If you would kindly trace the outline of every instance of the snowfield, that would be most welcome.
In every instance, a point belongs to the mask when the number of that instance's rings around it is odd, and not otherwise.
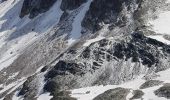
[[[166,44],[170,45],[170,40],[165,39],[163,36],[164,35],[152,35],[148,36],[148,37],[162,42]]]
[[[160,35],[155,35],[153,36],[154,35],[149,36],[149,37],[157,40],[167,44],[169,45],[170,44],[169,40],[170,42],[170,40],[165,39],[163,36],[165,35],[169,35],[170,37],[170,11],[161,11],[159,15],[157,16],[159,17],[154,20],[150,20],[149,23],[152,27],[152,30],[158,34]],[[170,3],[170,0],[167,0],[167,3]]]
[[[120,85],[110,85],[102,86],[104,85],[89,87],[83,88],[71,90],[72,92],[71,97],[77,98],[79,100],[92,100],[97,96],[103,93],[108,90],[120,87],[125,88],[132,90],[137,90],[139,89],[144,92],[144,95],[142,97],[143,99],[141,100],[168,100],[165,98],[156,96],[154,93],[155,90],[159,89],[162,85],[157,85],[159,86],[150,87],[145,89],[141,89],[139,88],[144,82],[145,84],[145,80],[143,79],[143,75],[140,76],[136,79]],[[156,79],[153,80],[157,80],[164,81],[164,83],[170,83],[170,69],[167,70],[163,71],[162,71],[156,74],[159,75]],[[128,96],[127,96],[127,100],[129,100],[128,98],[130,98],[134,95],[130,92]]]
[[[170,35],[170,11],[165,11],[161,12],[157,19],[150,22],[151,25],[153,25],[153,30],[157,33],[163,34],[167,34]]]

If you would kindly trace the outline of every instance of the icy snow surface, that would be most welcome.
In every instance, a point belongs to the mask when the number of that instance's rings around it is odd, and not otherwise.
[[[54,96],[50,96],[50,93],[44,93],[46,94],[42,94],[36,99],[39,100],[49,100]]]

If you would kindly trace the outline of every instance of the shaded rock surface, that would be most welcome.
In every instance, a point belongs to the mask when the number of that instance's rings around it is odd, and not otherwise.
[[[85,16],[85,17],[81,23],[82,27],[82,32],[87,34],[80,34],[83,35],[72,44],[68,46],[69,34],[72,30],[75,19],[78,14],[81,14],[81,5],[82,5],[89,0],[62,0],[60,8],[63,12],[61,18],[56,16],[55,18],[60,20],[58,23],[53,23],[49,17],[50,21],[44,20],[42,16],[34,18],[42,13],[46,14],[46,12],[59,0],[24,0],[20,15],[21,19],[28,14],[31,19],[32,23],[26,23],[26,27],[20,29],[16,29],[17,31],[12,34],[12,39],[8,40],[16,39],[30,32],[40,32],[33,28],[42,23],[50,22],[52,24],[44,25],[41,28],[48,26],[50,29],[27,48],[23,50],[17,59],[7,68],[0,71],[0,83],[11,83],[8,79],[9,73],[19,72],[15,79],[11,80],[14,82],[23,77],[28,77],[27,79],[21,87],[17,96],[22,96],[26,100],[33,100],[39,91],[46,92],[50,92],[50,95],[53,96],[52,100],[74,100],[76,99],[69,96],[70,92],[66,91],[77,88],[98,85],[117,85],[133,79],[142,74],[148,75],[167,69],[170,65],[170,46],[156,40],[147,37],[143,34],[153,34],[149,31],[145,31],[145,19],[149,18],[144,14],[148,14],[148,10],[153,12],[159,0],[155,0],[151,1],[147,0],[93,0],[88,11]],[[108,91],[96,97],[94,100],[125,100],[129,92],[129,89],[117,88]],[[156,94],[169,98],[168,85],[166,88],[160,89]],[[154,81],[148,81],[140,87],[145,88],[157,85],[160,82]],[[130,99],[140,98],[143,96],[143,92],[139,90],[134,90],[134,96]],[[0,97],[4,97],[12,88],[4,92]],[[88,45],[84,47],[83,43],[93,41]],[[39,72],[35,72],[39,67],[44,67]],[[104,38],[96,41],[99,37],[99,36]],[[20,23],[24,23],[27,21],[21,21]],[[5,98],[11,98],[13,94],[8,97]],[[12,23],[8,22],[5,26]],[[43,85],[42,86],[40,90],[39,85]],[[147,8],[152,5],[151,9]],[[40,23],[36,23],[38,19]],[[106,29],[105,26],[109,26]],[[12,52],[11,55],[16,52]]]
[[[170,99],[170,84],[168,83],[166,84],[158,89],[159,90],[154,91],[155,95],[157,95],[159,97],[163,97],[169,99]]]
[[[148,81],[147,81],[139,87],[141,88],[139,89],[144,89],[149,88],[155,86],[161,85],[163,82],[158,80],[150,80]]]
[[[120,88],[114,88],[116,89],[112,89],[107,91],[102,94],[101,94],[93,99],[94,100],[126,100],[126,96],[128,95],[129,91],[128,89]]]
[[[24,17],[24,16],[29,14],[30,19],[31,18],[34,18],[35,17],[41,13],[43,13],[49,10],[51,7],[57,0],[24,0],[20,15],[21,18]]]
[[[134,90],[133,93],[133,98],[132,96],[129,100],[142,99],[142,97],[144,94],[144,92],[140,90]]]

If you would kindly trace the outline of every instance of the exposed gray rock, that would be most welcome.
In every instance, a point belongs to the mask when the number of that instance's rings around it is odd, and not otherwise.
[[[150,80],[148,81],[147,81],[139,87],[141,88],[139,89],[144,89],[148,88],[159,85],[163,83],[163,81],[155,80]]]
[[[6,95],[4,99],[2,100],[12,100],[14,93],[9,93],[11,94]]]
[[[51,100],[75,100],[77,99],[73,98],[69,95],[71,93],[69,91],[65,90],[61,90],[60,88],[60,84],[56,84],[58,83],[53,80],[52,80],[50,81],[49,81],[45,84],[44,89],[45,92],[50,92],[53,97]]]
[[[155,95],[157,95],[159,97],[163,97],[169,99],[170,99],[170,84],[168,83],[166,84],[163,85],[165,86],[160,87],[158,90],[154,91]]]
[[[54,94],[53,96],[55,96],[50,100],[78,100],[76,98],[70,97],[70,94],[72,94],[68,91],[61,91],[59,92]]]
[[[5,1],[8,1],[6,0],[0,0],[0,4],[1,3]]]
[[[110,24],[110,26],[116,26],[121,27],[126,25],[127,19],[126,15],[122,15],[126,13],[121,11],[125,8],[123,7],[127,7],[129,12],[133,12],[133,10],[132,10],[134,5],[132,5],[137,3],[136,1],[138,0],[94,0],[91,5],[89,10],[86,15],[82,23],[82,26],[86,28],[88,30],[92,31],[92,33],[93,33],[99,30],[103,27],[102,24]]]
[[[92,100],[126,100],[126,96],[128,95],[129,91],[128,89],[122,88],[114,88],[116,89],[112,89],[105,92],[99,95]]]
[[[20,16],[21,18],[25,16],[26,15],[31,14],[29,16],[30,18],[34,18],[35,17],[41,13],[43,13],[49,10],[50,8],[57,0],[24,0],[24,1],[21,11]]]

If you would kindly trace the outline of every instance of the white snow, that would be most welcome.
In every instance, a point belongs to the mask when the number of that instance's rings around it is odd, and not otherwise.
[[[149,36],[149,37],[157,40],[167,44],[170,44],[170,41],[165,39],[164,39],[163,35],[170,35],[170,11],[160,11],[160,14],[159,14],[157,19],[153,20],[150,20],[148,24],[152,26],[152,30],[159,34],[160,34],[162,35],[152,36],[154,35]],[[167,3],[170,3],[170,0],[167,0]]]
[[[124,83],[125,84],[117,85],[110,85],[102,86],[104,85],[98,86],[88,87],[77,89],[72,90],[72,92],[71,96],[77,98],[79,100],[91,100],[93,99],[100,94],[105,92],[106,91],[110,89],[115,89],[113,88],[121,87],[131,89],[130,91],[131,91],[128,95],[127,98],[127,100],[133,96],[132,91],[132,90],[138,90],[139,88],[145,81],[146,80],[142,79],[143,75],[140,76],[136,79],[132,81]],[[161,87],[162,86],[164,85],[158,85],[160,86],[149,87],[151,88],[142,89],[142,90],[144,93],[143,98],[142,96],[143,100],[168,100],[162,97],[159,97],[154,94],[154,91]],[[160,73],[156,73],[160,76],[155,79],[156,80],[164,81],[164,83],[170,83],[170,69],[167,69],[167,70],[159,72]]]
[[[84,46],[88,46],[93,43],[101,40],[105,38],[101,36],[99,36],[93,39],[88,40],[82,45]]]
[[[41,70],[44,66],[39,67],[36,71],[36,73],[40,72]]]
[[[159,97],[154,94],[154,91],[160,88],[162,85],[158,86],[152,87],[145,89],[141,90],[145,93],[143,97],[141,98],[145,98],[142,100],[167,100],[167,99],[163,97]]]
[[[72,30],[70,34],[70,39],[68,41],[69,46],[70,45],[74,42],[81,37],[81,32],[82,28],[81,24],[84,18],[86,13],[89,9],[90,3],[91,5],[92,0],[88,0],[88,2],[82,5],[81,8],[82,9],[74,19],[74,22],[72,24]]]
[[[38,33],[32,32],[30,33],[28,33],[28,34],[18,38],[14,40],[9,42],[6,46],[13,44],[11,47],[8,47],[8,50],[4,53],[1,55],[0,56],[0,70],[1,70],[7,67],[11,64],[12,64],[14,60],[18,57],[19,53],[23,51],[27,46],[33,42],[36,38],[35,35]]]
[[[4,15],[8,10],[9,12],[9,8],[10,9],[17,3],[18,3],[19,0],[7,0],[7,1],[0,4],[0,19],[3,15],[4,17]]]
[[[41,94],[37,99],[38,100],[49,100],[54,96],[50,96],[50,93],[43,93],[45,94]]]
[[[167,0],[167,3],[170,3],[170,0]]]
[[[8,79],[14,79],[19,73],[20,72],[15,72],[17,73],[13,73],[11,76],[10,75]]]
[[[157,19],[156,19],[152,21],[150,21],[150,24],[153,25],[153,30],[158,33],[163,34],[169,34],[170,36],[170,11],[165,11],[161,13],[160,14]]]
[[[62,0],[57,0],[53,7],[48,11],[45,13],[41,15],[40,16],[39,20],[40,20],[37,25],[38,26],[36,26],[39,32],[44,32],[48,30],[48,28],[50,28],[59,23],[60,17],[62,16],[63,12],[60,8],[60,7]]]
[[[0,88],[4,87],[3,86],[3,84],[0,84]]]
[[[142,78],[141,80],[142,76],[139,77],[139,78],[133,81],[131,81],[121,85],[108,85],[104,86],[102,85],[100,86],[96,86],[84,88],[72,90],[72,92],[71,96],[77,98],[79,100],[91,100],[100,94],[105,92],[106,91],[110,89],[113,89],[119,87],[127,88],[138,89],[140,85],[141,85],[145,82]]]
[[[167,70],[159,72],[158,74],[161,76],[156,79],[159,80],[166,82],[164,83],[170,83],[170,69],[167,69]]]
[[[156,40],[164,43],[169,45],[170,43],[170,41],[164,38],[163,35],[152,35],[148,36],[148,37]]]
[[[16,56],[12,56],[14,57],[7,58],[4,60],[0,60],[0,70],[1,70],[7,67],[13,63],[13,61],[18,57]]]

